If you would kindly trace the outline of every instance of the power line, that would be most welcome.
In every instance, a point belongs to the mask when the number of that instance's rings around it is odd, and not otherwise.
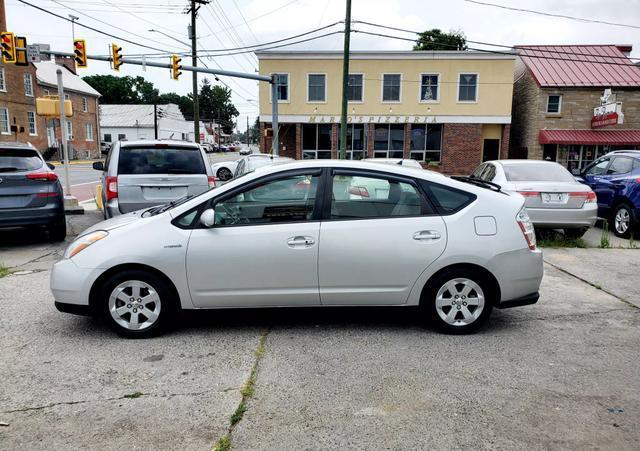
[[[102,0],[103,2],[116,8],[142,21],[152,25],[155,27],[164,29],[169,31],[173,33],[177,33],[183,36],[186,36],[182,33],[180,33],[175,30],[168,28],[148,20],[147,19],[136,14],[132,12],[128,11],[117,5],[113,3],[108,0]]]
[[[628,24],[605,21],[595,19],[591,19],[559,14],[521,8],[511,7],[503,5],[484,2],[473,0],[462,0],[469,3],[470,3],[513,11],[529,13],[550,17],[562,18],[582,22],[600,24],[637,29],[640,29],[640,26]]]
[[[255,42],[258,43],[259,41],[246,19],[236,0],[232,0],[235,6],[243,20],[248,30],[249,30],[253,37]]]
[[[223,22],[222,18],[218,16],[218,14],[211,4],[209,4],[207,10],[217,23],[223,28],[226,26]],[[230,31],[225,32],[229,39],[232,45],[241,46],[247,46],[240,39],[236,39]],[[242,56],[249,62],[250,68],[254,68],[253,67],[255,63],[254,63],[246,54]],[[224,45],[218,36],[213,36],[223,45]]]

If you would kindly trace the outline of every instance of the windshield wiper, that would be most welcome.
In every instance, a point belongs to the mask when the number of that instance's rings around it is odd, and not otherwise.
[[[449,178],[459,181],[490,189],[496,192],[502,192],[501,186],[495,183],[488,181],[472,176],[452,176]]]

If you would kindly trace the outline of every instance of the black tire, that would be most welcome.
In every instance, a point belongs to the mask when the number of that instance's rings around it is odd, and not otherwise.
[[[217,174],[217,178],[222,181],[226,181],[231,179],[233,178],[233,174],[229,169],[225,167],[222,167],[218,169]]]
[[[568,228],[564,229],[564,232],[565,238],[572,239],[576,239],[580,238],[585,234],[588,229],[589,228],[583,227],[581,228]]]
[[[67,231],[66,230],[66,220],[64,216],[51,224],[47,228],[50,239],[57,242],[62,241],[66,238]]]
[[[168,330],[172,324],[179,310],[178,301],[173,290],[163,278],[149,271],[133,269],[120,272],[113,275],[103,283],[98,293],[99,309],[100,316],[109,326],[113,330],[119,335],[126,338],[147,338],[159,335]],[[159,296],[159,308],[157,312],[157,319],[145,327],[135,330],[125,327],[112,316],[110,302],[111,295],[118,286],[139,280],[149,286]],[[130,323],[136,305],[134,297],[134,302],[123,303],[119,300],[115,301],[114,308],[126,307],[129,311],[119,318],[126,323]],[[144,308],[146,307],[148,312],[153,312],[158,306],[148,304],[137,312],[138,321],[146,322],[144,318],[148,321],[150,317],[145,316]],[[140,292],[142,300],[151,292],[143,288]],[[132,292],[125,288],[122,293],[127,296],[133,296]]]
[[[615,236],[622,238],[630,238],[631,235],[635,230],[637,226],[637,222],[632,209],[629,205],[623,203],[618,205],[613,209],[613,213],[610,219],[610,230],[612,230]],[[619,219],[622,221],[624,217],[628,218],[628,222],[626,229],[619,221]]]
[[[426,310],[429,319],[440,331],[449,334],[468,334],[476,331],[485,324],[491,314],[497,295],[494,285],[484,274],[471,268],[452,268],[441,273],[429,281],[422,298],[422,308]],[[483,292],[478,294],[474,288],[467,294],[471,295],[466,299],[470,303],[462,305],[446,305],[441,308],[437,306],[437,296],[440,290],[447,284],[458,279],[464,279],[473,282]],[[466,324],[463,323],[465,313],[462,309],[474,316],[480,305],[476,306],[471,305],[472,299],[478,298],[481,293],[484,299],[480,312],[474,320]],[[452,324],[441,317],[441,313],[448,316],[452,312],[456,311],[452,309],[458,310],[453,319],[458,324]],[[462,296],[455,298],[451,295],[451,302],[463,303]],[[455,284],[456,288],[465,286],[460,283]]]

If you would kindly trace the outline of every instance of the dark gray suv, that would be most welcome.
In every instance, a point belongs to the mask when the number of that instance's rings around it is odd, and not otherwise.
[[[13,143],[2,143],[0,147],[0,228],[31,226],[44,226],[48,229],[51,239],[57,241],[65,240],[66,232],[66,224],[65,219],[62,187],[57,176],[53,171],[54,166],[46,163],[39,152],[31,144]]]

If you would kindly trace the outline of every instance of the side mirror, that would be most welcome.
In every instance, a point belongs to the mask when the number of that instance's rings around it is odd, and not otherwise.
[[[96,162],[95,161],[92,165],[93,169],[101,171],[104,171],[104,163],[100,161]]]
[[[55,170],[55,166],[54,165],[50,163],[46,163],[47,167],[51,170]]]
[[[209,208],[202,213],[200,217],[200,223],[206,227],[209,228],[213,227],[215,224],[215,211],[213,208]]]

